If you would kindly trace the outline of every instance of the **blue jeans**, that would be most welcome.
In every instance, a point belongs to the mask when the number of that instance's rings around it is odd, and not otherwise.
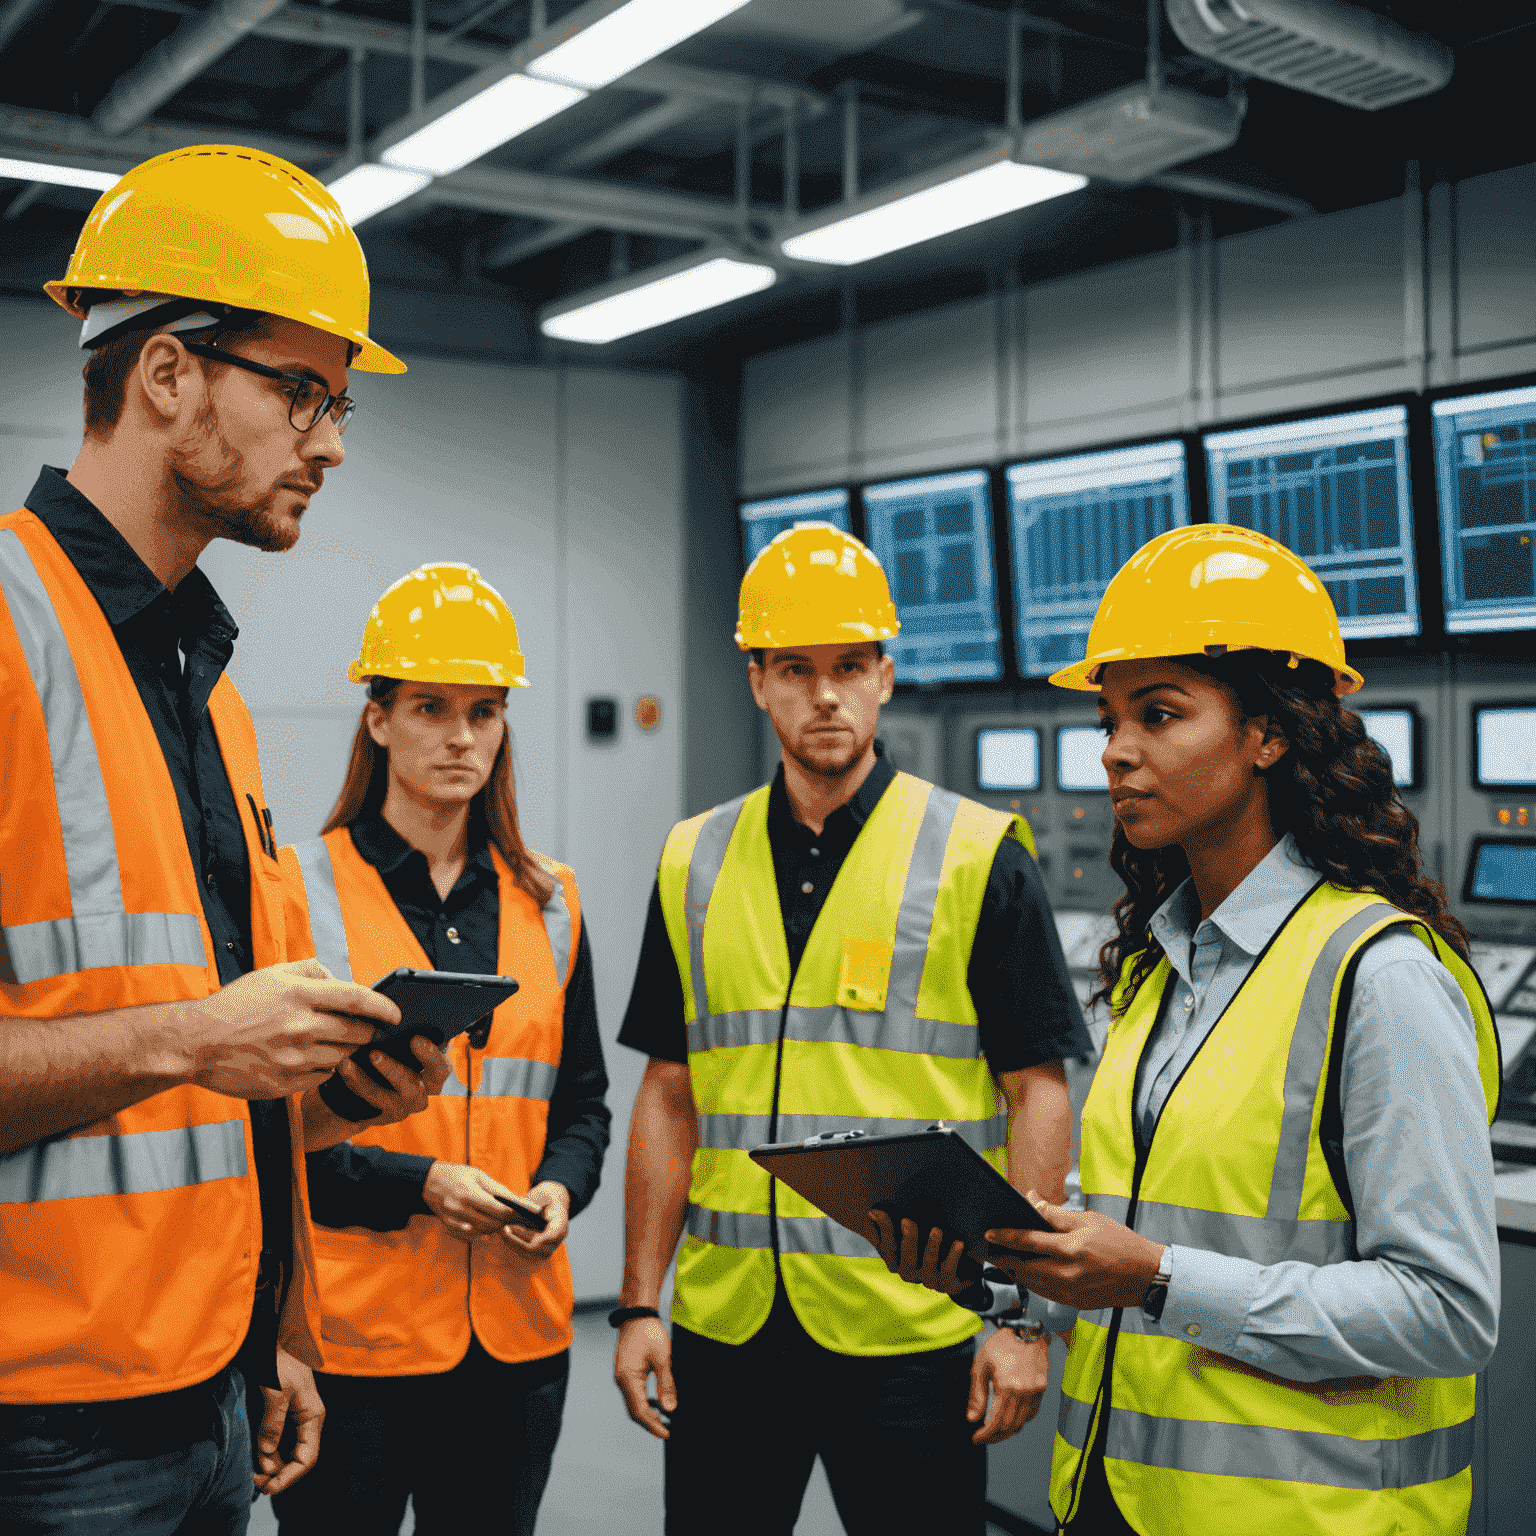
[[[99,1403],[50,1405],[0,1405],[0,1531],[13,1536],[239,1536],[247,1530],[253,1494],[253,1472],[243,1380],[232,1365],[204,1384],[159,1396]]]

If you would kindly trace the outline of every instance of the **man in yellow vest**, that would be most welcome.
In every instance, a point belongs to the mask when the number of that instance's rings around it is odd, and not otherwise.
[[[1037,1410],[1046,1382],[1047,1345],[1039,1331],[1009,1321],[1019,1298],[973,1287],[974,1311],[890,1274],[872,1242],[837,1225],[749,1161],[752,1146],[859,1127],[873,1134],[947,1122],[1023,1189],[1041,1179],[1060,1197],[1070,1160],[1070,1108],[1061,1061],[1090,1049],[1023,823],[894,770],[875,738],[880,706],[891,698],[895,667],[881,645],[900,628],[883,570],[865,545],[827,524],[803,524],[781,535],[754,561],[742,584],[737,646],[751,654],[749,681],[784,750],[773,784],[676,826],[665,844],[622,1041],[651,1057],[631,1117],[626,1194],[626,1258],[614,1373],[632,1419],[666,1441],[667,1532],[674,1536],[721,1529],[788,1536],[818,1454],[849,1532],[983,1531],[986,1445],[1010,1436]],[[670,1339],[657,1314],[663,1279],[680,1237]],[[982,1311],[1004,1323],[977,1349]],[[654,1374],[660,1409],[645,1396]]]
[[[69,473],[44,468],[23,509],[0,517],[0,1113],[0,1232],[5,1320],[0,1332],[0,1529],[14,1533],[243,1532],[254,1473],[245,1388],[260,1418],[256,1487],[284,1488],[315,1461],[322,1413],[310,1371],[322,1361],[303,1156],[348,1131],[315,1097],[316,1085],[399,1011],[365,987],[332,979],[302,945],[301,885],[279,858],[249,715],[225,673],[237,629],[195,560],[216,536],[272,551],[289,549],[325,472],[341,463],[348,367],[398,373],[404,366],[367,338],[368,282],[362,251],[330,193],[296,166],[238,147],[208,146],[165,154],[132,170],[97,203],[53,298],[84,324],[85,442]],[[342,1076],[393,1120],[422,1107],[447,1073],[441,1052],[422,1051],[422,1072],[392,1071],[386,1094],[348,1062]],[[291,1406],[298,1443],[278,1447]]]

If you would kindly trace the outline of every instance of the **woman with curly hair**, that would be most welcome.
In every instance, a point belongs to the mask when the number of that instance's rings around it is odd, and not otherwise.
[[[1101,960],[1101,996],[1112,1007],[1108,1041],[1083,1113],[1080,1169],[1086,1211],[1040,1205],[1055,1233],[991,1232],[1001,1262],[1070,1341],[1050,1488],[1055,1515],[1069,1534],[1356,1536],[1463,1531],[1469,1514],[1475,1378],[1496,1343],[1499,1277],[1489,1126],[1499,1089],[1498,1046],[1486,997],[1468,963],[1468,936],[1420,865],[1417,822],[1396,795],[1389,760],[1338,698],[1362,683],[1345,661],[1336,614],[1323,585],[1284,547],[1244,529],[1211,526],[1176,530],[1147,544],[1111,582],[1091,630],[1087,659],[1051,681],[1097,693],[1116,828],[1111,860],[1127,886]],[[955,1277],[930,1262],[922,1279],[949,1290]]]

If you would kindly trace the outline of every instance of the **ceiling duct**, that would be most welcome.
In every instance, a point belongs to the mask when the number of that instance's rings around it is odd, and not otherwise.
[[[1229,68],[1356,108],[1375,110],[1437,91],[1450,81],[1454,58],[1451,48],[1435,39],[1410,32],[1390,20],[1337,0],[1167,0],[1168,21],[1186,47]]]
[[[1246,105],[1241,93],[1222,99],[1143,82],[1090,100],[1025,124],[1016,158],[1024,162],[1123,184],[1135,183],[1175,165],[1225,149],[1237,140]]]

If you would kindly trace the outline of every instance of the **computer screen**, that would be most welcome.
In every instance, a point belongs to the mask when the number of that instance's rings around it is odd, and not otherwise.
[[[847,490],[834,489],[741,503],[740,510],[744,532],[747,566],[779,534],[793,527],[797,522],[814,521],[828,522],[845,531],[850,531],[849,500]]]
[[[1536,788],[1536,705],[1480,707],[1474,711],[1474,780],[1479,788]]]
[[[898,637],[886,643],[899,682],[978,681],[1001,677],[1002,664],[993,571],[988,476],[979,470],[871,485],[862,490],[870,545],[888,573],[902,627]]]
[[[1040,732],[1033,728],[995,728],[979,730],[976,735],[976,778],[979,789],[993,792],[1034,791],[1040,787]]]
[[[1107,792],[1109,786],[1107,773],[1101,760],[1106,738],[1099,727],[1059,727],[1056,733],[1056,775],[1058,787],[1064,791],[1073,793],[1094,792]]]
[[[1536,839],[1481,838],[1474,839],[1463,894],[1464,900],[1536,906]]]
[[[1132,555],[1153,537],[1190,522],[1184,447],[1176,440],[1135,447],[1021,464],[1008,468],[1009,513],[1020,668],[1026,675],[1043,676],[1084,658],[1091,622],[1109,580]]]
[[[1399,788],[1419,788],[1416,755],[1416,728],[1415,713],[1410,707],[1396,708],[1363,708],[1359,713],[1368,735],[1382,748],[1391,762],[1394,782]]]
[[[1452,631],[1523,629],[1536,627],[1536,387],[1437,400],[1432,407],[1445,588],[1446,628]]]
[[[1319,576],[1333,600],[1345,639],[1417,635],[1420,621],[1412,537],[1406,407],[1392,407],[1205,435],[1204,444],[1209,472],[1211,521],[1248,527],[1272,537],[1298,554]]]

